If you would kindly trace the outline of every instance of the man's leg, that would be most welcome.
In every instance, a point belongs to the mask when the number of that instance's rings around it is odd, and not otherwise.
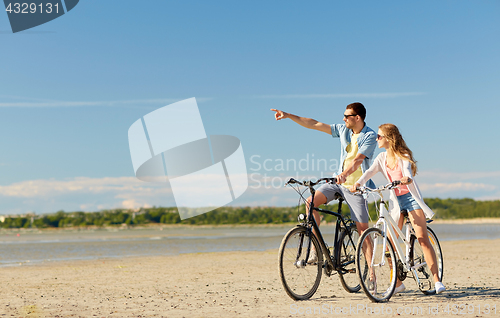
[[[364,231],[368,229],[369,225],[368,223],[355,222],[356,224],[356,226],[360,237],[362,235]]]
[[[331,201],[335,198],[336,192],[342,195],[342,191],[339,188],[340,186],[336,184],[331,184],[327,183],[322,185],[316,190],[314,200],[314,207],[317,207],[323,204],[325,204]],[[313,210],[313,215],[316,222],[319,228],[320,222],[320,217],[319,212]],[[312,197],[311,195],[306,201],[308,206],[306,208],[308,214],[309,212],[309,208]]]
[[[317,207],[323,204],[327,204],[327,199],[325,195],[321,192],[316,190],[314,198],[314,207]],[[313,216],[319,228],[320,224],[320,217],[319,212],[315,211],[313,211]],[[307,198],[307,204],[306,209],[308,215],[310,213],[310,209],[312,196],[311,196]]]
[[[363,232],[367,230],[369,226],[368,222],[369,218],[368,212],[368,208],[366,200],[363,196],[354,194],[344,187],[340,186],[339,188],[342,190],[342,194],[351,211],[351,217],[355,222],[360,238]],[[363,253],[365,256],[367,263],[370,266],[370,262],[373,252],[373,242],[368,238],[364,243],[362,247]],[[376,292],[376,280],[375,275],[371,267],[370,267],[369,286],[370,291]]]
[[[327,199],[325,195],[319,191],[315,191],[314,202],[314,207],[317,207],[323,204],[327,203]],[[313,245],[311,250],[312,254],[309,256],[308,263],[313,263],[317,262],[317,255]],[[313,216],[319,228],[321,219],[320,218],[319,212],[313,210]],[[309,216],[310,211],[312,195],[306,201],[306,211]],[[313,234],[317,237],[318,237],[316,232],[313,228]]]
[[[364,231],[368,229],[368,223],[369,217],[368,212],[367,203],[363,196],[359,195],[356,195],[352,193],[347,189],[342,186],[339,186],[341,193],[349,207],[351,211],[351,219],[355,221],[358,232],[361,237]]]

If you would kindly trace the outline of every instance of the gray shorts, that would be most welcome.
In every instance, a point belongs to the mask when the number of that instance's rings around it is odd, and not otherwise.
[[[336,184],[331,184],[327,183],[320,186],[317,190],[323,194],[327,198],[327,202],[334,200],[336,193],[340,193],[348,205],[351,211],[351,219],[357,222],[364,223],[368,223],[369,218],[368,213],[367,203],[362,195],[355,195],[342,185]]]

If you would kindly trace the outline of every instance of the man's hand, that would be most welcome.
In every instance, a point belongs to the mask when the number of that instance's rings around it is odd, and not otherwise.
[[[366,157],[364,154],[358,153],[348,166],[337,176],[337,184],[341,184],[345,182],[348,176],[355,172],[361,165],[363,161]]]
[[[329,125],[322,123],[310,118],[302,117],[292,114],[279,110],[275,109],[271,109],[271,111],[274,111],[276,120],[279,120],[288,118],[292,120],[298,124],[304,127],[309,129],[313,129],[327,133],[331,135],[331,129],[330,125]]]
[[[276,120],[279,120],[284,119],[289,117],[289,114],[280,110],[274,109],[272,109],[270,110],[275,112],[275,116]]]
[[[337,184],[341,184],[345,182],[347,177],[348,176],[346,176],[342,173],[338,175],[337,176]]]

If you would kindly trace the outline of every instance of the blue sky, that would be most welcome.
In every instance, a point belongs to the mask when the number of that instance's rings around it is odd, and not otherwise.
[[[155,205],[172,206],[174,202],[169,186],[154,186],[135,180],[128,147],[127,130],[133,122],[153,110],[182,99],[196,96],[207,134],[224,134],[236,136],[241,140],[251,178],[250,187],[233,205],[292,205],[296,200],[293,190],[277,187],[264,188],[263,177],[275,178],[275,185],[297,171],[256,168],[265,161],[276,164],[281,160],[335,159],[339,157],[339,142],[326,134],[305,129],[289,121],[276,122],[269,108],[276,108],[328,123],[341,123],[345,105],[360,100],[367,108],[367,124],[373,128],[387,121],[398,125],[419,163],[419,183],[425,197],[470,197],[478,199],[500,199],[500,170],[497,165],[500,152],[497,147],[500,87],[499,1],[487,1],[353,2],[183,1],[108,1],[85,0],[62,17],[35,28],[14,34],[10,30],[7,14],[0,14],[1,71],[0,82],[0,214],[85,210]],[[304,176],[330,175],[330,171],[311,169],[299,173]]]

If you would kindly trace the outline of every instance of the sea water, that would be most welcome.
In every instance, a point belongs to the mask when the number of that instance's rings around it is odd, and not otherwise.
[[[184,253],[195,253],[229,251],[262,251],[272,249],[278,249],[284,234],[294,226],[286,225],[283,226],[249,226],[183,227],[160,227],[136,229],[59,230],[50,231],[30,230],[23,231],[15,230],[0,230],[0,266],[26,265],[66,260],[103,259],[110,258],[164,255],[176,255]],[[496,239],[500,238],[500,224],[430,224],[440,241],[457,240]],[[333,225],[323,225],[321,230],[327,244],[332,245],[335,229]]]

